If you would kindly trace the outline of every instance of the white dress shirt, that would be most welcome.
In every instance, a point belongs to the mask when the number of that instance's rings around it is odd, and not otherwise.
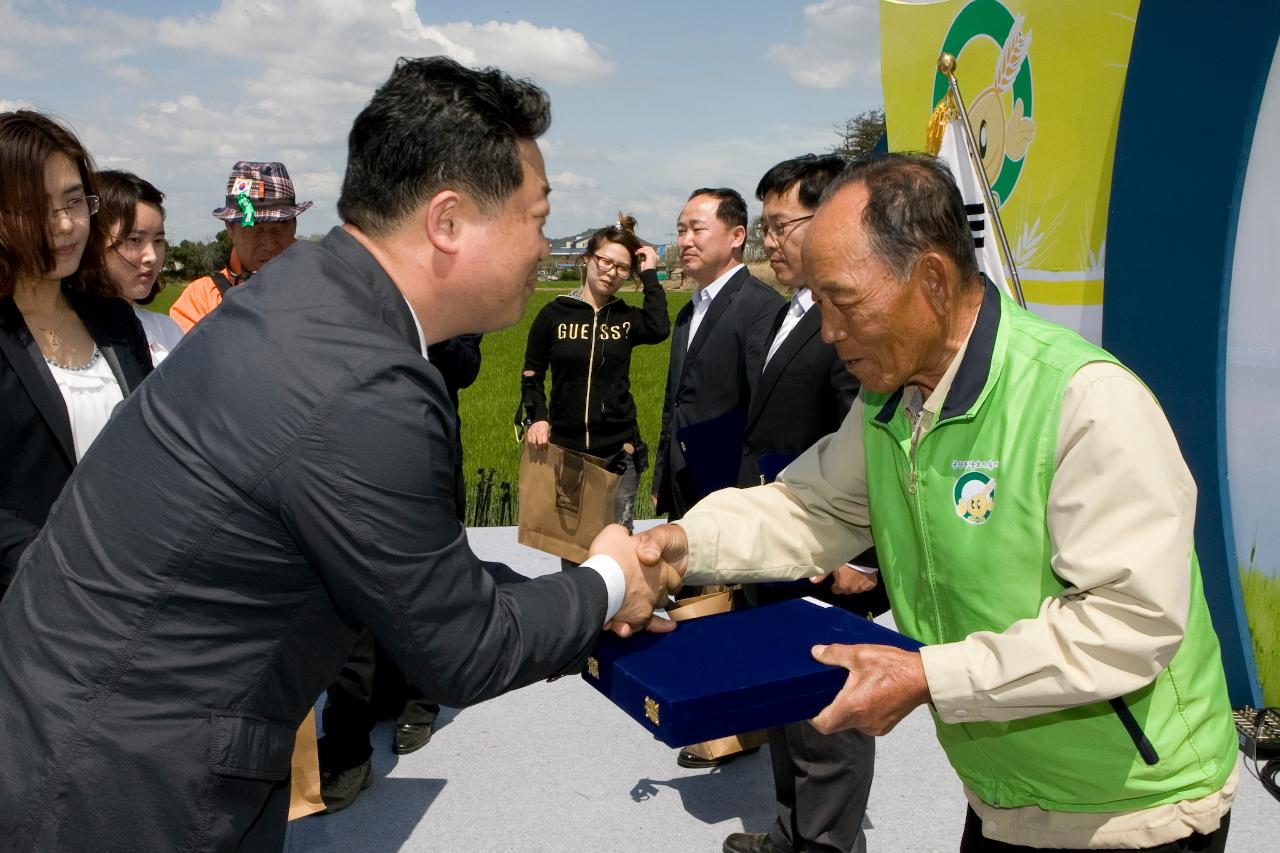
[[[793,295],[787,311],[766,355],[765,366],[779,349],[787,337],[814,304],[811,291],[807,287],[796,290]]]
[[[686,349],[692,343],[703,318],[709,309],[713,300],[730,278],[743,268],[744,264],[738,263],[732,267],[705,287],[695,290],[692,298],[693,306],[693,313],[690,324]]]
[[[147,337],[153,366],[158,366],[181,340],[183,333],[182,327],[168,315],[150,311],[133,304],[133,309]]]

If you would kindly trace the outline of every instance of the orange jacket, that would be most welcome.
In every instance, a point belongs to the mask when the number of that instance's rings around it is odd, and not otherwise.
[[[221,303],[222,295],[215,284],[212,276],[205,276],[192,281],[172,305],[169,314],[186,333],[198,322]],[[242,276],[241,262],[233,248],[227,265],[220,272],[233,285],[238,285],[249,276]]]

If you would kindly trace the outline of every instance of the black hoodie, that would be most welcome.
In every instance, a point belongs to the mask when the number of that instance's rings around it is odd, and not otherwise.
[[[627,441],[640,445],[635,404],[631,394],[629,376],[632,347],[663,342],[671,334],[665,292],[653,270],[639,272],[644,290],[643,306],[635,308],[616,296],[598,311],[577,295],[560,295],[541,310],[530,328],[522,379],[522,399],[527,421],[549,420],[552,443],[605,458],[612,455]],[[552,376],[551,404],[548,410],[543,381],[549,365]]]

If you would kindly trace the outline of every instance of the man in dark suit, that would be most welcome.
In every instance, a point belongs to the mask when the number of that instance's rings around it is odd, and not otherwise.
[[[284,844],[294,732],[319,694],[333,681],[361,628],[368,628],[418,687],[440,702],[459,707],[580,667],[606,623],[625,634],[650,622],[659,579],[630,560],[594,557],[578,568],[531,580],[474,556],[455,514],[455,416],[441,374],[425,357],[428,343],[514,324],[533,290],[549,207],[545,168],[535,140],[550,123],[545,92],[494,69],[475,71],[438,57],[402,61],[354,122],[339,210],[343,223],[319,242],[298,242],[258,274],[261,281],[195,327],[154,378],[126,400],[69,482],[0,607],[0,836],[11,851],[79,850],[124,843],[137,850],[279,850]],[[626,541],[626,528],[611,526],[598,537],[602,546]]]
[[[751,395],[763,368],[771,324],[782,302],[778,294],[750,274],[742,261],[747,225],[747,207],[740,194],[730,188],[704,188],[693,191],[677,221],[677,244],[683,269],[698,284],[692,300],[678,312],[673,333],[661,432],[654,470],[653,498],[657,511],[672,520],[680,518],[698,499],[717,488],[734,485],[746,415]],[[686,457],[690,433],[702,429],[704,441]]]
[[[654,471],[653,501],[657,512],[677,520],[702,497],[717,489],[735,485],[742,445],[742,432],[753,390],[761,375],[771,324],[782,303],[777,293],[750,274],[742,260],[747,228],[747,207],[739,192],[726,188],[702,188],[692,192],[677,221],[677,242],[682,268],[697,284],[692,300],[679,311],[673,331],[661,431]],[[714,768],[738,757],[739,752],[712,758],[695,748],[680,750],[677,762],[687,768]]]
[[[858,383],[820,333],[820,311],[805,283],[802,264],[804,236],[824,190],[846,165],[841,156],[811,154],[784,161],[766,172],[755,191],[764,208],[760,224],[764,246],[779,284],[791,291],[791,301],[776,316],[764,366],[748,411],[739,486],[751,486],[771,482],[786,462],[838,428],[858,393]],[[768,730],[778,815],[769,832],[731,834],[724,843],[724,853],[864,853],[867,844],[861,827],[874,769],[874,738],[854,730],[828,735],[821,735],[807,720]],[[875,576],[846,565],[825,582],[821,598],[859,612],[887,607],[867,604],[866,592],[875,586]],[[780,592],[755,586],[747,588],[747,599],[765,603]]]

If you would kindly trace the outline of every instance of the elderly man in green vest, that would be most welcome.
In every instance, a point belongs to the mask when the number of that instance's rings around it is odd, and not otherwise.
[[[827,572],[874,543],[898,627],[928,645],[917,654],[879,646],[819,646],[815,658],[850,669],[846,686],[813,723],[823,733],[851,728],[884,734],[913,709],[928,702],[941,743],[963,783],[970,806],[960,850],[1082,849],[1223,850],[1236,781],[1236,736],[1193,543],[1196,489],[1166,419],[1151,392],[1108,353],[1015,305],[979,272],[962,199],[944,165],[924,156],[888,155],[854,163],[827,191],[806,240],[803,262],[822,316],[822,331],[864,389],[842,427],[793,463],[774,485],[713,493],[680,521],[637,536],[641,560],[664,560],[690,584],[784,579]]]

